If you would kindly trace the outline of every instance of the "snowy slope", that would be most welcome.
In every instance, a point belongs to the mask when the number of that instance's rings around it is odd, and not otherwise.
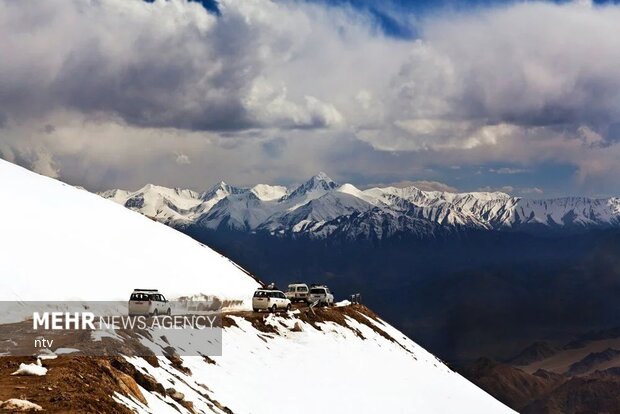
[[[210,362],[198,357],[183,357],[183,366],[191,371],[191,376],[174,367],[166,358],[159,358],[159,367],[155,367],[140,358],[131,358],[130,362],[165,386],[172,387],[183,394],[199,412],[211,412],[214,401],[236,413],[270,414],[279,412],[312,413],[459,413],[463,414],[508,413],[512,411],[449,369],[440,361],[382,320],[367,316],[352,309],[342,314],[337,309],[322,311],[339,317],[332,319],[328,316],[313,325],[297,311],[290,314],[247,319],[243,315],[229,316],[233,324],[224,331],[225,346],[223,355],[210,357]],[[141,412],[174,412],[169,403],[184,413],[183,407],[171,399],[142,389],[151,407],[140,406],[135,400],[119,397],[125,404]]]
[[[185,235],[95,195],[28,171],[0,159],[0,269],[2,280],[0,300],[61,300],[72,299],[95,300],[125,300],[134,288],[157,288],[170,297],[200,292],[232,299],[248,299],[258,283],[229,260]],[[185,197],[187,193],[176,193],[180,197]]]
[[[287,188],[283,186],[274,186],[263,184],[257,184],[256,186],[252,187],[251,191],[260,199],[265,201],[276,200],[280,199],[287,194]]]
[[[224,227],[245,231],[263,231],[278,235],[304,235],[314,238],[325,238],[335,234],[349,238],[364,237],[388,237],[400,233],[423,237],[440,231],[449,232],[467,229],[508,231],[506,230],[574,230],[596,227],[620,227],[620,198],[592,199],[580,197],[571,197],[543,200],[533,200],[515,197],[499,192],[454,193],[433,191],[423,191],[415,187],[398,188],[390,187],[361,190],[350,184],[338,185],[324,173],[320,173],[288,193],[285,188],[260,184],[250,189],[231,189],[224,187],[217,197],[207,198],[198,206],[186,211],[180,206],[174,210],[179,213],[174,216],[162,208],[153,214],[154,209],[146,205],[128,207],[168,224],[175,225],[194,223],[209,229]],[[101,195],[127,205],[125,191],[115,190]]]

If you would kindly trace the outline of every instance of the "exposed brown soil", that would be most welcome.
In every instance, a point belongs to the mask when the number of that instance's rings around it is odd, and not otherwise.
[[[34,362],[33,358],[23,357],[6,357],[0,358],[0,400],[4,401],[13,398],[25,399],[41,406],[45,412],[64,413],[131,413],[131,411],[113,400],[112,396],[117,393],[140,400],[145,401],[143,396],[140,392],[136,382],[132,377],[112,367],[110,359],[90,357],[77,357],[61,356],[56,359],[43,361],[48,370],[46,376],[10,376],[18,368],[20,363],[30,363]]]
[[[346,317],[349,317],[359,323],[367,326],[386,339],[392,342],[398,343],[397,341],[377,326],[371,323],[364,315],[370,318],[379,321],[378,316],[368,308],[362,305],[353,305],[338,307],[316,307],[311,309],[306,305],[302,303],[297,303],[292,305],[294,310],[299,310],[299,313],[295,314],[294,318],[306,323],[318,330],[322,330],[321,323],[328,322],[333,322],[349,329],[362,339],[365,339],[360,331],[352,327],[347,324]],[[269,312],[255,312],[246,311],[242,312],[232,312],[227,314],[222,317],[222,327],[236,326],[236,324],[230,316],[235,316],[242,317],[251,323],[254,328],[261,332],[269,334],[277,334],[278,332],[274,326],[266,323]],[[286,318],[288,317],[285,312],[278,312],[278,316]],[[298,328],[293,328],[294,332]]]

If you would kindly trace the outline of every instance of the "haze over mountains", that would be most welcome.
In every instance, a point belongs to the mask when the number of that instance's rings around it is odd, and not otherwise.
[[[453,193],[434,191],[423,191],[415,187],[396,188],[390,187],[361,190],[350,184],[339,185],[322,172],[297,187],[291,188],[259,184],[251,188],[240,188],[221,182],[204,193],[180,189],[171,189],[150,184],[137,191],[112,190],[101,193],[102,197],[108,198],[160,221],[177,227],[192,224],[207,229],[224,229],[320,239],[335,236],[351,239],[382,239],[394,236],[413,235],[417,237],[433,236],[460,230],[541,231],[576,231],[594,228],[620,227],[620,198],[594,199],[579,197],[534,200],[516,197],[500,192]]]

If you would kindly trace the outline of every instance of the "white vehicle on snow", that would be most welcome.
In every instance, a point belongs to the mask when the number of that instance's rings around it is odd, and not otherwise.
[[[167,299],[156,289],[134,289],[130,297],[128,304],[128,312],[129,316],[135,316],[140,315],[144,316],[171,315],[171,308]]]
[[[285,294],[287,298],[293,302],[299,302],[301,301],[308,302],[309,288],[307,284],[298,283],[288,284],[288,289]]]
[[[252,301],[253,310],[257,312],[261,310],[268,310],[271,312],[275,312],[279,309],[289,311],[291,308],[291,301],[285,296],[283,292],[278,290],[258,289],[254,294]]]
[[[309,303],[315,303],[320,306],[334,306],[334,296],[327,287],[322,285],[312,286],[310,290],[308,299]]]

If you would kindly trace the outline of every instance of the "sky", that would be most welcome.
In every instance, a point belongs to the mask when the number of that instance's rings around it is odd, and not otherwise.
[[[410,185],[450,191],[504,191],[517,196],[543,198],[569,195],[620,196],[620,6],[612,2],[567,1],[563,2],[478,1],[258,0],[183,1],[97,0],[51,0],[44,2],[0,1],[0,157],[46,175],[95,191],[113,188],[138,189],[147,183],[202,190],[221,180],[238,185],[299,183],[322,170],[339,182],[349,182],[363,188],[379,185]]]

